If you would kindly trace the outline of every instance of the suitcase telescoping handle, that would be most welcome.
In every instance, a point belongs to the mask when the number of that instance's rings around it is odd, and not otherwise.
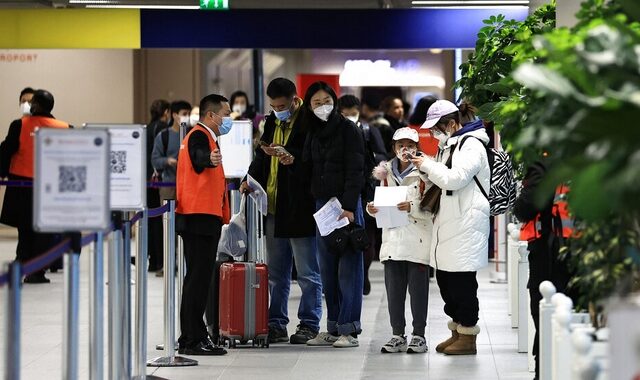
[[[247,231],[248,239],[247,262],[263,263],[266,264],[265,233],[264,228],[264,217],[260,210],[261,208],[259,202],[253,197],[249,196],[246,200],[247,220]]]

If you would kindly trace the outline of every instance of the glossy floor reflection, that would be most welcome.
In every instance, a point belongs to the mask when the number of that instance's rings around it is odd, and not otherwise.
[[[478,380],[501,379],[532,379],[533,375],[527,372],[527,355],[517,353],[517,330],[511,329],[507,309],[507,285],[490,284],[488,269],[479,274],[479,290],[481,314],[479,323],[482,331],[478,338],[478,356],[449,357],[438,354],[432,348],[449,335],[436,282],[431,281],[427,338],[430,351],[426,354],[380,354],[380,347],[391,337],[381,264],[375,262],[371,269],[372,293],[364,299],[362,322],[364,332],[360,337],[360,347],[351,349],[318,348],[285,344],[272,345],[269,349],[247,348],[233,349],[224,357],[197,357],[199,366],[183,368],[149,368],[147,373],[170,379],[329,379],[469,379]],[[47,274],[52,283],[47,285],[23,285],[21,366],[23,379],[61,379],[63,273]],[[160,357],[161,351],[155,351],[155,345],[163,341],[162,279],[151,275],[149,279],[148,320],[148,358]],[[91,252],[87,249],[81,257],[80,362],[79,379],[88,379],[88,258]],[[11,231],[2,230],[0,234],[0,262],[11,260],[14,256],[16,241]],[[294,314],[301,294],[298,285],[293,283],[290,304],[292,312],[289,333],[293,332],[298,321]],[[0,290],[0,321],[0,335],[5,336],[5,288]],[[0,368],[0,377],[4,378],[4,363]],[[407,321],[411,323],[410,313],[407,302]],[[108,327],[105,322],[105,340]],[[5,352],[2,344],[0,354]]]

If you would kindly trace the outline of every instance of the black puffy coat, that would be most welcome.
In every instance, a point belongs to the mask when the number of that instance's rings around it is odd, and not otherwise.
[[[303,179],[308,176],[302,162],[302,153],[307,134],[303,124],[305,119],[301,113],[294,124],[284,149],[294,156],[294,164],[286,166],[279,164],[278,173],[275,218],[274,237],[286,238],[310,237],[315,235],[315,223],[313,217],[315,210],[315,204],[309,188],[309,182]],[[263,150],[258,146],[255,152],[255,157],[250,166],[248,174],[258,181],[266,192],[268,179],[271,169],[271,157],[265,154]],[[269,144],[273,142],[276,125],[273,113],[265,118],[264,131],[261,140]],[[304,112],[305,108],[299,111]]]
[[[354,123],[345,118],[340,114],[334,111],[330,116],[327,122],[317,122],[309,133],[305,145],[304,159],[306,164],[311,167],[311,192],[316,200],[327,200],[335,196],[340,202],[344,210],[355,211],[364,183],[364,143],[362,133]]]

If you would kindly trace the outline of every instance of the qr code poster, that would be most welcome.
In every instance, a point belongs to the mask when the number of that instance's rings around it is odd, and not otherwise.
[[[110,221],[109,156],[110,150],[109,135],[106,130],[80,130],[43,128],[36,131],[36,167],[34,179],[34,228],[39,231],[48,232],[61,232],[103,230],[108,228]]]
[[[111,173],[122,174],[126,172],[127,168],[127,151],[111,151],[110,154],[111,158],[110,163]]]
[[[142,125],[113,125],[87,124],[84,129],[90,129],[99,127],[108,129],[111,139],[111,148],[109,157],[111,200],[111,206],[113,210],[141,210],[146,204],[146,127]]]
[[[58,169],[59,174],[58,179],[58,193],[82,193],[86,192],[87,186],[87,165],[60,165]]]

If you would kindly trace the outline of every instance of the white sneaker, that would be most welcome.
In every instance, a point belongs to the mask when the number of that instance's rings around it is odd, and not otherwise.
[[[381,349],[381,353],[393,353],[402,352],[407,350],[407,341],[405,337],[397,335],[393,335],[393,336]]]
[[[333,347],[338,348],[347,348],[358,347],[359,345],[358,339],[353,337],[350,335],[343,335],[333,343]]]
[[[332,346],[339,338],[327,332],[320,332],[316,337],[307,341],[306,344],[310,346]]]
[[[413,336],[410,343],[407,348],[406,351],[408,353],[424,353],[428,351],[428,349],[425,338],[420,336]]]

